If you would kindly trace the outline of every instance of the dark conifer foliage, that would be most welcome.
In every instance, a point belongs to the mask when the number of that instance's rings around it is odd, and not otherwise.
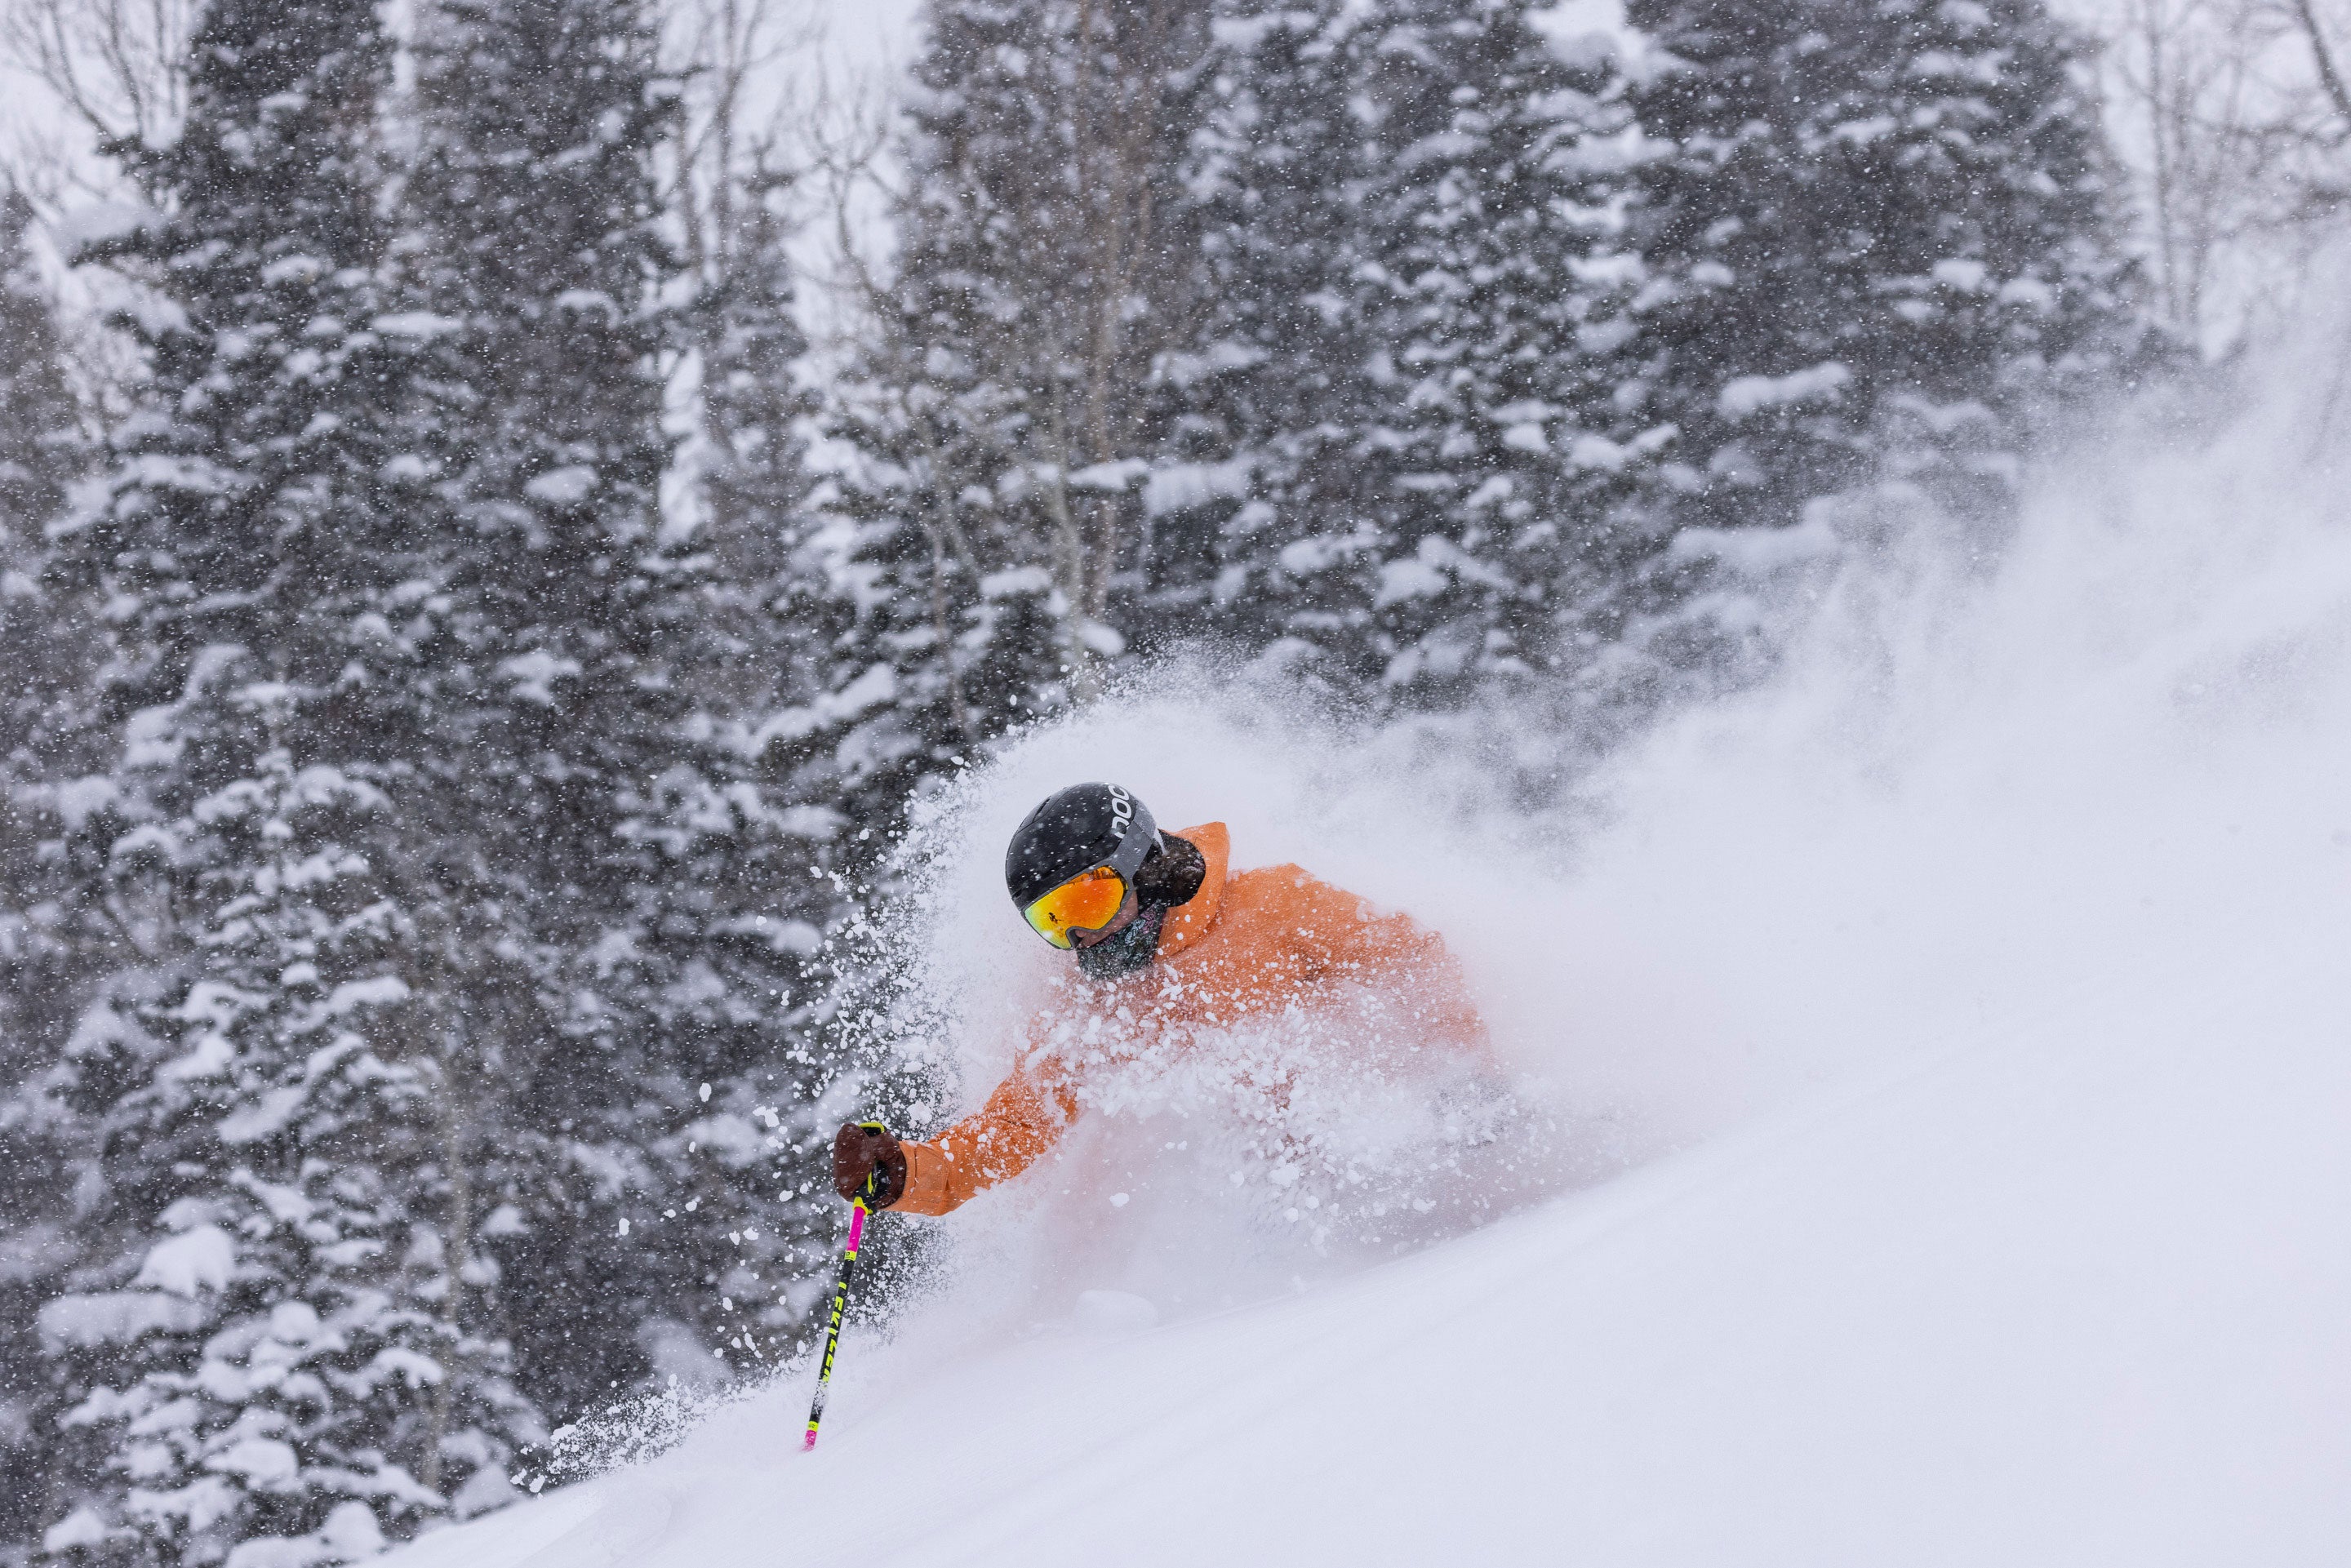
[[[720,557],[717,580],[758,591],[774,588],[795,535],[807,527],[813,485],[805,462],[808,431],[820,414],[820,399],[801,382],[801,365],[810,343],[796,317],[797,289],[787,246],[791,232],[787,214],[791,181],[780,172],[761,169],[728,214],[730,231],[701,308],[702,404],[707,449],[702,455],[702,497],[706,518],[697,541]],[[742,657],[737,677],[752,677],[740,695],[752,704],[791,687]],[[761,633],[738,625],[733,653],[750,656],[761,651]]]
[[[1309,7],[1277,4],[1236,12],[1217,29],[1203,118],[1188,150],[1187,185],[1197,206],[1209,303],[1197,348],[1176,364],[1189,414],[1210,434],[1218,464],[1200,467],[1161,526],[1169,535],[1198,541],[1174,558],[1153,601],[1161,617],[1212,624],[1244,647],[1266,650],[1301,679],[1332,678],[1322,665],[1323,642],[1348,628],[1347,606],[1323,604],[1307,553],[1322,554],[1322,539],[1349,538],[1371,490],[1355,460],[1359,433],[1377,417],[1378,397],[1368,375],[1377,329],[1364,317],[1357,267],[1366,135],[1353,78],[1353,7],[1338,0]]]
[[[761,800],[770,831],[726,839],[723,865],[705,860],[707,873],[734,880],[733,897],[757,915],[768,966],[753,994],[776,997],[776,1009],[795,1042],[816,1023],[811,1011],[831,972],[821,946],[849,909],[838,871],[861,852],[849,836],[831,745],[835,731],[821,717],[844,640],[855,631],[854,598],[832,591],[831,569],[843,529],[817,506],[805,449],[822,402],[801,380],[809,344],[797,319],[786,177],[764,164],[749,180],[732,213],[732,231],[703,308],[704,513],[690,548],[708,560],[699,577],[702,664],[688,677],[701,706],[688,726],[696,742],[722,755],[737,797]],[[740,1066],[773,1065],[757,1052]]]
[[[1625,211],[1612,291],[1592,308],[1609,357],[1582,417],[1635,461],[1619,465],[1628,482],[1591,548],[1622,572],[1689,527],[1783,528],[1800,521],[1812,499],[1883,476],[1932,477],[1943,503],[1997,511],[2035,409],[2110,375],[2130,348],[2132,303],[2115,222],[2115,188],[2071,35],[2035,0],[1929,0],[1760,7],[1706,0],[1635,0],[1630,16],[1666,51],[1659,68],[1628,95],[1644,153],[1625,174]]]
[[[720,579],[796,501],[788,384],[755,395],[739,379],[778,371],[776,283],[747,276],[719,307],[737,312],[714,383],[729,437],[705,539],[666,529],[658,491],[674,446],[664,425],[664,377],[686,341],[679,260],[664,235],[654,159],[675,126],[677,93],[657,67],[651,13],[632,0],[452,0],[428,19],[419,57],[423,148],[407,193],[403,310],[386,325],[415,346],[407,421],[418,497],[439,531],[411,594],[430,707],[420,758],[440,827],[416,860],[433,869],[434,955],[453,1051],[470,1086],[464,1136],[477,1193],[473,1213],[514,1216],[489,1248],[507,1278],[495,1312],[515,1338],[522,1383],[543,1406],[571,1415],[656,1371],[663,1344],[739,1339],[745,1324],[721,1300],[744,1300],[763,1332],[798,1320],[755,1275],[818,1218],[810,1204],[775,1204],[766,1137],[778,1119],[803,1120],[814,1093],[783,1066],[815,928],[778,906],[803,902],[811,843],[833,829],[829,812],[794,811],[768,787],[757,731],[726,699],[768,654],[739,601],[755,588]]]
[[[84,983],[77,973],[86,956],[69,936],[70,918],[57,899],[67,887],[39,851],[54,808],[52,786],[76,763],[88,688],[98,652],[92,615],[48,579],[48,526],[63,513],[71,486],[89,471],[95,455],[68,371],[65,332],[32,249],[33,207],[14,184],[0,184],[0,659],[13,677],[0,695],[0,862],[9,868],[6,894],[0,897],[0,1094],[37,1060],[36,1042],[55,1046],[57,1021]]]
[[[88,1127],[99,1185],[78,1197],[85,1256],[39,1322],[73,1406],[57,1417],[68,1458],[51,1549],[122,1563],[211,1562],[265,1539],[304,1562],[350,1559],[447,1506],[447,1488],[496,1468],[519,1413],[494,1343],[478,1343],[442,1304],[462,1266],[444,1242],[448,1180],[435,1121],[438,1062],[415,1032],[414,906],[388,878],[412,740],[379,608],[401,579],[409,538],[383,494],[391,368],[374,324],[384,237],[377,199],[375,110],[390,53],[370,8],[222,0],[194,37],[187,126],[170,148],[128,150],[170,212],[96,250],[149,287],[131,327],[152,357],[145,397],[116,431],[108,485],[56,528],[62,591],[106,597],[111,647],[98,714],[120,752],[110,777],[85,780],[61,852],[89,865],[144,984],[108,987],[37,1090],[51,1118]]]
[[[111,498],[78,520],[70,562],[136,601],[125,633],[135,641],[115,701],[125,706],[178,699],[205,647],[260,647],[284,622],[285,602],[343,580],[366,532],[329,525],[372,506],[371,431],[342,413],[353,395],[376,384],[371,334],[373,275],[382,239],[371,171],[375,92],[388,58],[371,18],[325,6],[226,3],[214,8],[195,41],[189,122],[170,148],[121,150],[158,188],[177,199],[172,217],[93,246],[83,259],[108,260],[152,286],[152,303],[125,323],[153,359],[150,407],[119,430]]]
[[[1233,152],[1221,163],[1249,193],[1287,185],[1281,196],[1243,200],[1265,215],[1218,231],[1229,254],[1272,263],[1228,296],[1264,321],[1304,329],[1311,389],[1259,469],[1254,498],[1273,510],[1272,527],[1247,529],[1249,597],[1289,607],[1287,633],[1315,649],[1335,685],[1356,695],[1420,706],[1455,699],[1483,676],[1522,668],[1530,612],[1552,589],[1536,570],[1565,497],[1551,433],[1580,386],[1572,304],[1583,235],[1570,219],[1584,192],[1573,155],[1576,139],[1601,122],[1599,69],[1573,70],[1530,23],[1532,6],[1509,0],[1468,5],[1384,0],[1364,7],[1331,7],[1302,32],[1298,12],[1264,17],[1257,49],[1280,75],[1259,85],[1259,102],[1223,137]],[[1244,380],[1262,386],[1296,374],[1283,332],[1249,349]],[[1322,210],[1291,179],[1276,150],[1293,149],[1322,165]],[[1311,257],[1321,276],[1297,277]]]
[[[0,1241],[10,1262],[0,1273],[0,1561],[9,1542],[29,1539],[48,1522],[47,1447],[36,1417],[49,1402],[49,1369],[29,1328],[40,1300],[55,1291],[75,1252],[73,1198],[78,1129],[32,1115],[25,1091],[55,1060],[95,981],[103,927],[76,896],[76,881],[41,846],[55,834],[60,784],[72,777],[83,728],[80,715],[96,652],[89,615],[74,613],[47,577],[46,526],[62,511],[69,486],[88,470],[93,455],[68,372],[65,333],[33,249],[33,207],[14,184],[0,184],[0,660],[12,677],[0,700]]]
[[[90,461],[80,413],[68,374],[63,330],[32,247],[33,204],[13,183],[0,183],[0,344],[6,351],[0,364],[0,526],[8,570],[21,572],[37,562],[45,548],[45,527],[62,511],[69,485],[87,471]]]

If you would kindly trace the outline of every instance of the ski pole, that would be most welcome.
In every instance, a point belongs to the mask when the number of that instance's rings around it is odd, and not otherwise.
[[[875,1195],[878,1169],[867,1176],[863,1191],[853,1199],[851,1227],[836,1282],[818,1383],[803,1441],[803,1452],[814,1448],[827,1397],[846,1306],[851,1280],[869,1212],[866,1198]],[[880,1122],[860,1123],[862,1128],[877,1132],[885,1130]]]

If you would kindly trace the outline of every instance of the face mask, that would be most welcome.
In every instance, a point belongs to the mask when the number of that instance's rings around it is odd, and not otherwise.
[[[1141,970],[1155,957],[1167,907],[1152,904],[1142,908],[1125,928],[1102,942],[1075,950],[1080,971],[1089,978],[1099,981],[1118,979]]]

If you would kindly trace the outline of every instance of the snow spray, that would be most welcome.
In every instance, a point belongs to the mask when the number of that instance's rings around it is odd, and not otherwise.
[[[936,1228],[946,1266],[915,1342],[1082,1329],[1088,1291],[1122,1292],[1178,1318],[1337,1277],[1481,1219],[1460,1195],[1500,1175],[1521,1199],[1600,1180],[1862,1079],[1907,1071],[2121,972],[2185,974],[2277,925],[2277,911],[2338,901],[2351,851],[2343,790],[2351,715],[2351,547],[2338,476],[2351,444],[2338,325],[2241,415],[2193,427],[2165,413],[2032,478],[2011,536],[1991,539],[1863,505],[1799,579],[1749,594],[1779,648],[1767,679],[1671,711],[1548,800],[1512,801],[1492,760],[1567,745],[1546,711],[1495,709],[1366,731],[1285,705],[1225,672],[1172,663],[1079,714],[1040,724],[921,806],[900,956],[928,1012],[889,1044],[935,1069],[937,1090],[912,1118],[922,1137],[979,1101],[1009,1070],[1032,998],[1067,965],[1011,915],[1000,883],[1001,845],[1035,800],[1076,779],[1112,779],[1136,791],[1167,828],[1225,821],[1238,867],[1290,863],[1437,930],[1464,966],[1507,1074],[1508,1101],[1481,1103],[1477,1087],[1363,1069],[1337,1025],[1272,1019],[1101,1084],[1054,1157]]]

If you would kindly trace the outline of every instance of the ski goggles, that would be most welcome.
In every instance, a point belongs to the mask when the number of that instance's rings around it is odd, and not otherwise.
[[[1063,882],[1025,907],[1024,915],[1030,927],[1056,948],[1071,949],[1074,935],[1098,930],[1116,917],[1129,893],[1128,880],[1111,865],[1098,866]]]

